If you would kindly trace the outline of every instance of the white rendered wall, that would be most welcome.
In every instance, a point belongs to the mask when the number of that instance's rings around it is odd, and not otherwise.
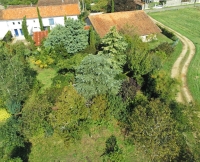
[[[21,32],[20,29],[22,29],[22,20],[10,20],[6,21],[0,21],[0,39],[2,39],[4,37],[8,30],[10,30],[14,38],[15,37],[21,38],[23,39],[24,37]],[[64,26],[64,16],[62,17],[56,17],[42,18],[43,26],[46,27],[50,27],[50,29],[54,28],[57,24],[60,24]],[[29,32],[30,36],[31,34],[32,36],[33,32],[40,31],[40,26],[38,18],[34,18],[36,19],[27,19],[27,28]],[[79,18],[76,16],[67,16],[67,18],[71,18],[76,20]],[[52,25],[50,25],[49,20],[49,19],[53,19],[54,20],[54,24]],[[16,29],[18,33],[18,35],[16,35],[16,34]]]

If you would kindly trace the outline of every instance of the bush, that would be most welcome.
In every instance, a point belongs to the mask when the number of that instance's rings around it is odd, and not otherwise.
[[[156,25],[162,30],[162,34],[163,34],[170,39],[174,41],[176,41],[178,39],[174,33],[163,27],[159,25]]]
[[[9,30],[6,34],[3,39],[3,41],[7,42],[11,42],[13,37],[11,31]]]
[[[171,55],[174,51],[174,47],[169,43],[167,42],[165,42],[160,44],[152,51],[156,52],[157,51],[161,51],[166,52],[164,53],[168,56]]]

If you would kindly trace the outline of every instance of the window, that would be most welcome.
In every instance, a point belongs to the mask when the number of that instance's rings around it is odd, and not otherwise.
[[[35,20],[32,21],[35,23]]]
[[[19,34],[17,29],[14,29],[14,32],[16,37],[20,35]]]
[[[20,24],[20,22],[17,23]]]
[[[22,35],[24,35],[22,29],[20,29],[21,36]]]
[[[54,25],[54,19],[52,18],[50,19],[49,20],[49,25]]]
[[[13,22],[13,25],[15,25],[15,22]]]

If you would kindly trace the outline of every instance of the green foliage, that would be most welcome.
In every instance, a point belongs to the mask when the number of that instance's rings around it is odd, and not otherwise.
[[[125,101],[129,102],[133,100],[138,90],[140,90],[140,87],[137,83],[133,78],[127,78],[122,84],[121,89],[119,93],[119,94],[122,98],[124,102]]]
[[[157,26],[162,30],[162,34],[163,34],[170,39],[174,41],[176,41],[178,39],[174,33],[163,27],[159,25]]]
[[[32,2],[32,4],[36,4],[38,0],[0,0],[0,3],[3,5],[23,5],[21,4],[26,5],[30,5]]]
[[[60,136],[66,142],[73,141],[79,139],[81,134],[81,129],[84,129],[83,125],[85,120],[86,120],[88,115],[88,111],[85,105],[85,101],[83,97],[78,94],[72,85],[68,85],[70,86],[65,87],[62,93],[58,99],[53,110],[49,116],[51,124],[52,125],[54,129],[54,133]]]
[[[170,161],[174,159],[179,153],[178,139],[178,135],[177,131],[175,127],[175,121],[171,118],[170,114],[171,112],[168,105],[163,104],[161,101],[157,100],[153,100],[144,106],[140,105],[138,105],[134,110],[134,111],[129,119],[129,123],[131,124],[131,137],[133,141],[133,142],[136,146],[137,150],[143,154],[143,160],[152,161]]]
[[[115,3],[114,5],[114,0],[111,0],[111,10],[112,14],[114,11],[114,7]]]
[[[100,12],[106,12],[107,10],[107,8],[108,0],[98,0],[98,2],[91,6],[91,11]]]
[[[119,149],[116,138],[114,135],[111,135],[106,141],[106,147],[105,152],[106,154],[110,154],[119,150]]]
[[[94,30],[91,26],[89,32],[89,46],[91,53],[96,53],[96,46],[95,48],[96,44],[96,35]]]
[[[21,102],[24,101],[27,96],[32,85],[33,77],[30,75],[34,75],[28,66],[23,57],[23,54],[20,48],[13,49],[15,46],[14,47],[10,46],[4,47],[1,43],[1,51],[0,58],[1,62],[0,65],[0,69],[2,69],[0,72],[0,91],[1,89],[3,95],[6,99],[6,102],[8,110],[11,114],[15,114],[20,112],[21,106]]]
[[[129,11],[136,10],[136,3],[134,1],[130,0],[114,0],[114,4],[115,12],[125,11]]]
[[[1,142],[0,149],[0,158],[3,159],[8,160],[10,156],[11,157],[14,150],[15,149],[18,147],[24,147],[24,140],[21,133],[20,126],[20,125],[17,119],[13,116],[8,119],[6,123],[0,125],[0,144]]]
[[[6,34],[3,39],[3,41],[7,42],[11,42],[12,40],[12,36],[13,38],[11,31],[9,30]]]
[[[149,81],[147,81],[145,87],[146,85],[146,91],[150,97],[159,98],[163,101],[168,102],[175,99],[175,97],[177,93],[178,84],[177,80],[170,77],[169,74],[164,71],[158,71],[154,73],[153,73],[149,79]]]
[[[76,74],[76,84],[75,86],[78,92],[84,96],[85,98],[89,99],[97,95],[105,94],[109,93],[113,94],[117,94],[119,90],[121,84],[121,80],[116,80],[115,78],[120,72],[120,70],[118,69],[113,68],[113,65],[109,58],[106,57],[108,56],[100,55],[87,55],[83,60],[80,65],[77,69]]]
[[[51,32],[48,36],[44,43],[44,46],[47,48],[55,50],[56,46],[59,46],[59,48],[64,49],[67,53],[72,54],[73,54],[86,48],[86,47],[88,43],[88,31],[86,30],[84,30],[84,24],[79,20],[67,19],[65,23],[65,27],[61,25],[58,25],[54,28],[53,28]],[[62,56],[62,53],[61,54]]]
[[[102,95],[98,96],[96,96],[96,97],[92,99],[92,104],[89,108],[89,118],[93,120],[94,121],[101,121],[107,119],[108,119],[109,115],[107,104],[107,100],[106,96]]]
[[[47,121],[48,115],[51,111],[51,103],[49,103],[47,98],[46,97],[41,95],[39,97],[34,91],[29,99],[28,99],[23,107],[22,112],[22,116],[20,119],[23,133],[27,139],[29,139],[35,136],[44,136],[45,134],[45,132],[47,136],[47,132],[49,125]]]
[[[166,42],[164,42],[159,45],[154,49],[153,50],[154,52],[158,51],[162,51],[166,53],[168,57],[169,56],[174,52],[174,47],[170,44]]]
[[[43,31],[44,29],[44,28],[41,15],[40,14],[39,8],[37,6],[37,10],[38,18],[40,26],[40,30]]]
[[[22,25],[22,29],[24,36],[27,41],[31,41],[32,39],[28,32],[26,18],[26,16],[23,17]]]
[[[126,60],[126,55],[124,53],[127,47],[127,44],[123,38],[117,31],[115,27],[112,27],[108,33],[106,34],[102,40],[101,47],[102,51],[101,49],[98,53],[100,55],[107,55],[111,60],[114,67],[114,68],[121,67],[125,64]]]
[[[127,69],[125,70],[129,71],[129,76],[130,76],[136,79],[139,84],[142,84],[143,80],[142,76],[147,74],[151,72],[152,70],[152,58],[150,54],[148,53],[146,45],[139,39],[137,37],[131,38],[128,35],[127,37],[128,42],[129,40],[129,45],[127,53],[127,66],[126,64]]]
[[[104,157],[103,161],[118,162],[119,162],[123,161],[122,151],[118,148],[120,147],[118,146],[116,137],[113,135],[111,135],[106,141],[106,146],[105,151],[103,155],[104,155]]]

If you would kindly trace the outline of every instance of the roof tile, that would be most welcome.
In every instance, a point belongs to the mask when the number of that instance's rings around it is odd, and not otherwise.
[[[45,18],[46,17],[57,17],[66,15],[67,16],[79,15],[80,13],[80,9],[78,4],[66,4],[68,5],[63,5],[45,6],[39,6],[40,13],[41,17]],[[27,18],[36,18],[38,17],[37,13],[37,9],[34,5],[34,7],[14,8],[9,8],[1,11],[0,15],[0,19],[3,20],[9,20],[22,19],[25,15],[26,17]]]
[[[137,11],[133,11],[119,12],[111,13],[96,15],[90,15],[89,18],[93,26],[96,31],[100,36],[101,37],[105,36],[109,31],[112,26],[116,26],[116,27],[118,31],[123,28],[127,24],[134,27],[137,34],[141,36],[156,33],[162,32],[161,31],[157,26],[144,11],[140,10]]]

